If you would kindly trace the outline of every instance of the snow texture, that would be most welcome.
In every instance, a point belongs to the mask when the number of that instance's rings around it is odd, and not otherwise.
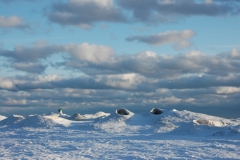
[[[0,116],[0,159],[96,159],[240,159],[240,119],[226,119],[188,111],[166,110],[160,110],[162,114],[153,114],[153,109],[148,113],[140,114],[136,114],[126,109],[119,109],[112,113],[99,112],[95,114],[91,114],[81,115],[77,113],[71,116],[60,114],[31,115],[26,117],[18,115],[14,115],[9,117]]]

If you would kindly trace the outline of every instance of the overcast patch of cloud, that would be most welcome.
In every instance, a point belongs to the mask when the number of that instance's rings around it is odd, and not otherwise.
[[[12,68],[30,73],[44,73],[46,63],[43,65],[40,60],[48,59],[52,54],[64,53],[67,55],[64,62],[60,63],[58,67],[67,67],[75,72],[84,73],[84,75],[76,77],[65,77],[58,75],[40,75],[38,76],[31,74],[23,76],[9,77],[2,77],[0,80],[0,93],[8,98],[0,98],[1,104],[6,107],[12,107],[23,106],[28,107],[33,106],[64,107],[77,107],[82,106],[89,107],[106,106],[111,107],[152,106],[152,107],[181,105],[182,106],[221,106],[225,104],[236,106],[240,102],[239,98],[240,76],[240,60],[238,57],[239,49],[235,48],[223,55],[207,55],[199,51],[195,50],[182,54],[171,55],[159,54],[149,51],[139,53],[130,55],[117,55],[112,48],[107,46],[84,43],[80,44],[65,44],[59,45],[39,42],[27,47],[23,46],[12,51],[6,50],[1,50],[0,55],[12,60]],[[63,73],[66,70],[62,69]],[[43,55],[38,54],[43,53]]]
[[[18,63],[14,63],[13,62],[12,67],[18,70],[24,71],[30,73],[36,73],[40,74],[44,72],[47,67],[46,65],[43,65],[39,63],[34,63],[28,62],[30,63],[20,62],[16,62]]]
[[[235,5],[240,1],[231,1],[227,2],[219,1],[216,3],[213,1],[204,1],[200,2],[195,0],[160,0],[162,1],[156,0],[143,1],[133,0],[117,0],[117,2],[122,8],[132,12],[133,18],[140,21],[148,23],[150,23],[167,22],[172,21],[177,18],[184,16],[184,17],[193,16],[220,16],[232,14],[236,14],[237,10],[239,10],[239,5]]]
[[[96,0],[69,0],[64,3],[54,3],[51,7],[45,14],[50,21],[57,23],[64,26],[67,25],[77,26],[84,29],[89,28],[97,22],[113,22],[130,23],[136,21],[138,21],[149,24],[155,24],[175,21],[179,18],[183,17],[198,16],[222,16],[239,14],[240,7],[239,5],[239,1],[223,1],[219,0],[215,1],[211,0],[200,1],[194,0],[150,0],[146,1],[132,0],[104,0],[100,1]]]
[[[21,17],[17,16],[11,16],[7,17],[3,16],[0,16],[0,28],[7,29],[12,28],[21,29],[28,28],[31,27],[27,24],[24,24],[23,19]]]
[[[165,54],[159,55],[156,53],[150,51],[129,55],[117,55],[112,48],[107,46],[84,43],[80,44],[65,44],[59,45],[38,42],[29,47],[23,46],[16,46],[13,51],[1,49],[0,52],[0,56],[8,58],[13,67],[20,70],[24,70],[31,73],[35,72],[38,73],[42,72],[46,66],[41,65],[40,60],[46,59],[54,54],[59,54],[63,53],[67,55],[64,61],[55,66],[60,67],[67,67],[70,69],[76,69],[88,75],[117,74],[121,74],[136,73],[145,76],[154,78],[171,79],[188,74],[197,74],[202,75],[206,74],[213,75],[226,76],[230,73],[239,73],[240,63],[238,59],[239,55],[239,50],[235,48],[225,56],[218,55],[214,56],[204,54],[199,51],[194,50],[184,54],[179,54],[170,56]],[[33,63],[37,64],[33,68]]]
[[[63,50],[61,47],[62,46],[54,45],[48,45],[47,43],[43,42],[37,42],[32,45],[33,46],[27,47],[26,47],[22,45],[17,45],[14,49],[13,51],[5,50],[1,49],[0,52],[0,56],[8,57],[13,59],[14,61],[21,62],[35,62],[42,58],[45,58],[57,52],[59,52]]]
[[[81,28],[88,28],[92,26],[95,22],[103,22],[101,21],[110,22],[122,22],[126,21],[126,20],[121,10],[115,6],[113,0],[87,0],[89,1],[83,0],[69,0],[65,3],[56,3],[52,5],[51,9],[52,10],[47,13],[46,14],[50,21],[52,21],[61,25],[72,25],[77,26]]]
[[[229,55],[231,58],[236,59],[240,59],[240,50],[236,47],[235,46],[232,50],[232,51]]]
[[[181,31],[168,31],[161,33],[159,33],[147,36],[132,36],[127,38],[126,40],[129,41],[136,41],[144,43],[151,45],[160,46],[165,44],[172,43],[174,44],[176,49],[181,49],[188,48],[190,47],[190,43],[188,40],[192,38],[195,34],[195,32],[191,30],[185,30]]]
[[[64,46],[65,51],[72,55],[72,56],[80,61],[92,63],[97,64],[101,63],[105,63],[110,62],[114,54],[114,50],[110,47],[105,46],[101,45],[90,44],[86,43],[80,44],[73,44],[73,43]]]

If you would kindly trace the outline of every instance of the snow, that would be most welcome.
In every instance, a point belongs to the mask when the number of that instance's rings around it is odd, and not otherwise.
[[[0,115],[0,121],[7,118],[7,117]]]
[[[88,114],[82,115],[78,113],[71,116],[63,114],[55,114],[55,113],[40,115],[33,115],[25,116],[15,115],[8,117],[0,116],[0,159],[96,159],[240,159],[240,119],[227,119],[188,111],[168,110],[160,110],[164,113],[158,114],[153,114],[153,109],[150,113],[138,114],[134,113],[126,109],[121,109],[111,113],[98,112],[95,114]]]

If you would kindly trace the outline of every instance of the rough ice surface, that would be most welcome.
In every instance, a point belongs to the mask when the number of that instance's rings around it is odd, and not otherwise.
[[[14,115],[9,117],[0,116],[0,159],[95,159],[240,159],[240,119],[228,119],[187,111],[169,110],[165,110],[160,114],[144,113],[146,114],[136,114],[126,109],[119,112],[124,113],[120,115],[118,111],[111,113],[99,112],[95,114],[90,114],[82,115],[76,114],[72,116],[55,114],[22,116],[18,115]]]

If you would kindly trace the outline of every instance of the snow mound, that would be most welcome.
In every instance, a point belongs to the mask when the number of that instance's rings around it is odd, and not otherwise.
[[[84,121],[91,120],[99,118],[104,118],[110,115],[110,113],[107,113],[100,111],[100,112],[95,113],[97,114],[89,114],[81,115],[78,113],[73,114],[69,119],[69,120],[80,121]]]
[[[137,129],[136,127],[127,125],[126,121],[129,121],[134,115],[134,113],[133,113],[128,110],[124,108],[125,109],[120,109],[115,111],[115,113],[109,114],[111,115],[107,117],[103,119],[102,119],[95,124],[94,125],[95,129],[99,129],[103,130],[107,132],[113,132],[111,133],[118,132],[123,132],[132,131]]]
[[[166,134],[179,135],[190,135],[205,136],[226,135],[234,135],[239,134],[237,127],[233,127],[238,125],[240,123],[233,120],[217,117],[199,113],[196,113],[184,110],[184,111],[173,110],[169,110],[160,115],[160,117],[157,121],[157,127],[155,128],[155,132]],[[232,126],[232,129],[229,127]]]
[[[126,110],[128,109],[123,108],[121,109],[116,110],[116,114],[123,115],[130,115],[131,114],[130,111]]]
[[[20,115],[13,115],[11,116],[6,118],[1,121],[0,120],[0,125],[10,125],[15,124],[23,120],[24,118],[25,120],[25,117]]]
[[[31,116],[30,116],[19,122],[14,125],[17,127],[35,127],[33,128],[42,127],[49,128],[60,125],[57,123],[52,119],[47,116],[37,115],[33,115]]]
[[[99,112],[98,112],[92,116],[94,117],[92,118],[102,118],[106,117],[110,115],[110,113],[106,113],[101,111]]]
[[[0,121],[6,119],[7,117],[0,115]]]
[[[80,121],[86,118],[78,113],[76,113],[74,114],[68,119],[76,121]]]
[[[161,110],[157,108],[153,108],[150,112],[152,114],[158,115],[163,113],[162,110]]]
[[[199,119],[197,120],[193,120],[194,123],[199,125],[203,125],[214,126],[219,127],[226,126],[226,122],[225,124],[223,121],[209,120],[203,119]]]

